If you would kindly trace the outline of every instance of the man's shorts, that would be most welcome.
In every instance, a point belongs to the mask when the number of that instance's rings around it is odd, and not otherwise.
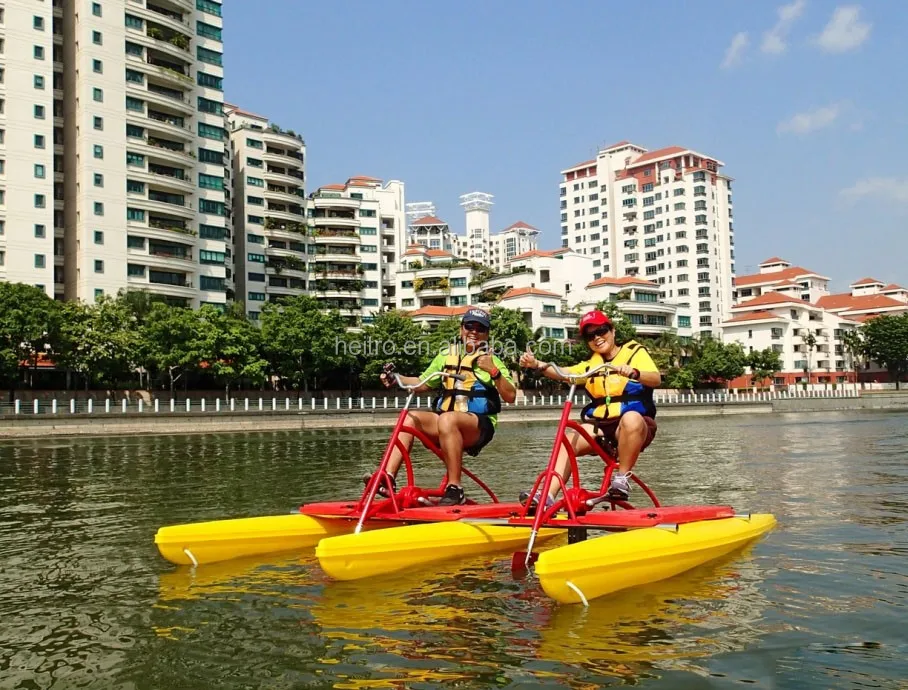
[[[473,457],[478,456],[482,449],[493,439],[495,432],[495,428],[488,416],[483,414],[477,414],[479,425],[479,439],[472,447],[465,449],[467,454]]]

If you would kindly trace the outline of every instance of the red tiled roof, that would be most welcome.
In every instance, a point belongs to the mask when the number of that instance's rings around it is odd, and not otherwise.
[[[608,151],[612,149],[629,145],[632,145],[630,141],[624,140],[621,141],[606,147],[601,150],[604,151]]]
[[[527,229],[536,230],[538,231],[538,229],[528,224],[523,221],[518,221],[504,229],[505,231],[513,229],[523,228]]]
[[[788,268],[773,272],[753,274],[737,276],[734,279],[734,286],[739,287],[763,284],[773,284],[806,276],[820,276],[817,272],[798,266],[793,266]]]
[[[784,280],[780,282],[773,285],[774,288],[785,287],[794,287],[801,288],[801,284],[788,280]]]
[[[498,301],[524,296],[533,295],[548,297],[562,298],[560,294],[532,287],[525,287],[523,288],[512,288],[505,293]]]
[[[522,259],[534,257],[548,257],[553,256],[559,253],[563,253],[568,250],[560,249],[562,250],[532,250],[518,255],[511,258],[507,263]]]
[[[437,316],[451,318],[461,315],[469,309],[474,308],[470,305],[465,306],[448,307],[442,306],[426,306],[407,313],[408,317],[429,316]]]
[[[778,263],[789,263],[784,259],[777,257],[772,257],[765,260],[758,265],[762,266]]]
[[[724,322],[726,324],[750,321],[769,319],[782,319],[784,318],[771,312],[764,310],[759,310],[754,312],[742,314],[729,319]]]
[[[765,306],[789,303],[794,303],[803,306],[814,306],[807,302],[788,295],[773,291],[770,291],[752,299],[732,307],[732,309],[748,309],[759,306]]]
[[[862,311],[874,309],[882,309],[896,307],[907,307],[905,303],[887,296],[878,294],[854,296],[849,293],[840,293],[821,297],[817,302],[817,306],[827,310]]]
[[[368,176],[354,176],[348,179],[353,180],[364,181],[377,182],[381,182],[382,179]]]
[[[454,255],[448,251],[436,249],[430,249],[426,251],[426,255],[432,257],[451,256],[453,257]]]
[[[867,277],[853,283],[848,286],[851,287],[870,285],[878,284],[883,285],[882,281],[875,279],[876,278]]]
[[[686,152],[688,149],[676,146],[670,146],[643,154],[642,156],[628,165],[628,168],[636,167],[642,164],[661,158]]]
[[[606,277],[600,278],[589,283],[586,287],[595,287],[609,285],[639,285],[649,287],[660,287],[657,283],[640,278],[628,276],[618,278]]]
[[[907,289],[893,283],[881,288],[880,292],[903,291]]]
[[[411,223],[412,226],[429,225],[447,225],[447,223],[440,219],[434,216],[425,216]]]
[[[565,169],[565,171],[568,171],[583,167],[588,167],[596,164],[598,160],[594,159],[578,163]]]
[[[320,187],[319,186],[319,190],[325,189],[336,190],[344,190],[346,185],[340,184],[328,184]]]

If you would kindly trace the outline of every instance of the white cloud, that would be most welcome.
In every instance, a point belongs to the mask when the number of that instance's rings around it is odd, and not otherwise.
[[[795,0],[791,3],[777,8],[778,20],[774,27],[764,34],[761,49],[763,53],[778,54],[784,53],[787,47],[785,40],[792,24],[802,15],[806,4],[806,0]]]
[[[855,49],[868,39],[871,31],[872,23],[861,20],[861,7],[857,5],[850,5],[837,7],[822,33],[813,42],[823,50],[832,53],[840,53]]]
[[[853,201],[869,197],[874,197],[889,201],[908,204],[908,178],[882,177],[870,177],[856,182],[852,187],[841,190],[840,194],[844,197]]]
[[[733,38],[726,52],[722,65],[722,69],[727,69],[733,66],[740,60],[741,56],[749,43],[748,32],[738,32]]]
[[[827,106],[815,108],[806,112],[798,113],[787,120],[779,123],[777,127],[777,133],[807,134],[832,125],[840,116],[842,109],[841,104],[833,104]]]

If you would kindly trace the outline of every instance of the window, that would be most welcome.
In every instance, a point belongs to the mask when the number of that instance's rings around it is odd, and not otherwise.
[[[127,208],[127,220],[131,221],[144,222],[145,218],[145,211],[140,209]],[[144,246],[144,244],[140,246]]]
[[[254,148],[261,149],[265,148],[263,142],[259,140],[253,139],[247,137],[246,142],[247,146]]]
[[[92,67],[94,72],[99,74],[103,73],[103,64],[101,60],[97,59],[92,59]]]
[[[102,16],[102,12],[100,3],[96,2],[92,2],[92,14],[95,16],[101,17]]]
[[[203,112],[211,113],[220,115],[223,114],[223,106],[220,102],[204,98],[200,96],[198,99],[198,109]],[[200,52],[203,49],[199,48]]]
[[[125,26],[129,28],[142,29],[144,25],[143,19],[127,13],[125,16]]]
[[[33,84],[35,89],[44,90],[44,77],[40,75],[34,75],[33,80]]]
[[[40,179],[45,178],[45,174],[46,172],[44,164],[34,164],[34,177]]]
[[[105,295],[103,289],[97,288],[94,291],[94,296],[95,300],[98,300]]]
[[[94,215],[99,216],[104,216],[104,206],[103,202],[94,202]]]
[[[247,215],[247,223],[254,224],[264,224],[264,217],[255,215]]]
[[[103,159],[103,145],[93,145],[93,152],[94,158]]]
[[[264,180],[260,178],[251,177],[247,176],[247,184],[253,186],[264,187]]]
[[[126,81],[138,84],[144,84],[144,75],[140,72],[127,68],[125,71],[125,75]]]
[[[99,116],[93,116],[93,125],[95,130],[103,130],[103,118]]]
[[[94,186],[99,187],[104,187],[104,181],[103,174],[94,173],[93,178]]]
[[[35,119],[45,119],[45,107],[42,105],[34,105],[33,110],[33,115]]]
[[[103,90],[99,88],[95,87],[93,90],[93,100],[97,102],[103,102]]]
[[[224,265],[226,258],[225,252],[220,252],[205,250],[200,250],[199,259],[200,263],[206,264]]]
[[[264,236],[250,233],[247,233],[247,242],[257,244],[264,244]]]
[[[141,57],[143,56],[143,49],[141,45],[126,41],[125,46],[125,51],[127,55],[131,55]]]
[[[44,60],[44,48],[41,46],[33,46],[33,53],[34,59],[39,60]]]
[[[145,183],[137,181],[128,179],[126,185],[128,193],[144,193],[145,189]]]
[[[222,66],[222,53],[211,50],[201,47],[197,47],[197,57],[199,61],[219,66]]]
[[[145,163],[145,158],[143,155],[130,152],[127,152],[126,161],[128,165],[135,166],[144,167]]]
[[[34,227],[34,236],[37,238],[42,238],[46,237],[46,226],[42,224],[35,224]]]
[[[128,124],[126,126],[126,133],[127,137],[138,138],[143,138],[145,132],[144,128],[136,125]]]
[[[101,32],[94,30],[96,31],[92,31],[92,40],[95,45],[102,45],[103,41]]]
[[[98,245],[104,245],[104,233],[101,231],[94,231],[94,243]]]
[[[140,112],[144,111],[144,101],[128,96],[126,98],[126,109]]]
[[[34,268],[45,268],[45,255],[41,254],[34,254]]]
[[[198,135],[209,139],[224,140],[224,129],[222,128],[199,122],[198,125]]]
[[[226,216],[225,208],[225,204],[222,202],[213,201],[205,199],[199,199],[199,210],[201,213],[205,213],[223,216]]]
[[[226,239],[226,228],[203,224],[199,224],[199,238],[221,240]]]
[[[197,73],[197,82],[199,86],[201,86],[218,90],[223,90],[223,78],[215,76],[199,71]]]
[[[222,33],[220,28],[197,20],[197,35],[207,38],[210,38],[214,40],[221,41],[222,39]]]
[[[222,177],[215,176],[199,173],[199,187],[207,189],[224,190],[224,178]]]
[[[104,264],[103,260],[95,260],[94,263],[94,272],[97,273],[103,273],[104,271]]]
[[[34,194],[34,208],[45,208],[46,200],[45,195],[41,194]]]
[[[261,254],[253,253],[247,253],[247,261],[252,262],[261,263],[265,263],[265,256]]]
[[[221,4],[212,0],[196,0],[196,6],[198,10],[220,17],[221,15]]]
[[[223,166],[224,160],[223,161],[224,153],[203,148],[199,148],[198,153],[198,158],[200,162],[215,163]]]
[[[43,17],[37,16],[33,16],[33,29],[43,31],[44,29],[44,21]]]
[[[251,301],[265,301],[265,293],[255,292],[248,292],[248,299]]]

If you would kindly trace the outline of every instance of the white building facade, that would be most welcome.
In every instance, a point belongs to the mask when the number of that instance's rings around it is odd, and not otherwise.
[[[561,171],[560,201],[562,245],[593,257],[594,278],[640,277],[660,285],[660,299],[691,311],[694,333],[720,334],[722,320],[731,308],[734,270],[734,239],[731,179],[719,172],[723,162],[690,149],[674,146],[652,151],[625,141],[599,150],[597,157]]]
[[[174,303],[192,306],[227,303],[229,238],[225,175],[226,141],[223,119],[223,57],[221,5],[213,0],[109,3],[86,0],[36,2],[6,0],[0,4],[0,27],[3,31],[0,55],[0,187],[6,182],[0,205],[0,279],[38,285],[51,297],[92,302],[102,294],[113,295],[122,289],[145,290]]]

